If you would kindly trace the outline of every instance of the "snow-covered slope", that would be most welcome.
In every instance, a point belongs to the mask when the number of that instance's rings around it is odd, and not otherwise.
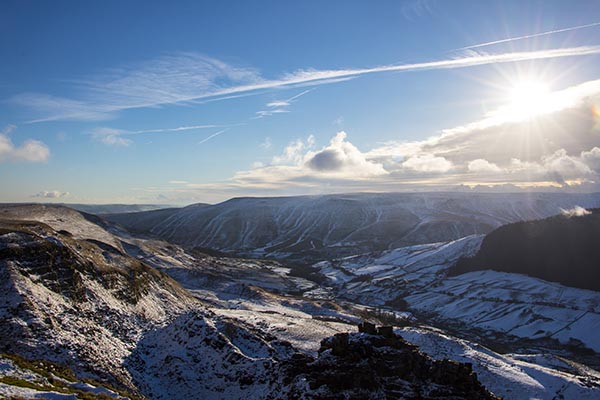
[[[600,206],[600,194],[521,193],[511,194],[459,193],[387,193],[268,198],[237,198],[213,206],[195,205],[182,208],[161,218],[148,220],[136,216],[115,218],[118,222],[137,230],[144,228],[164,239],[190,247],[208,248],[241,255],[256,257],[266,256],[309,260],[320,260],[417,244],[452,240],[473,234],[487,233],[500,225],[521,220],[542,218],[559,213],[561,208],[570,208],[576,205],[587,207]]]
[[[154,398],[189,398],[201,392],[206,399],[223,398],[222,390],[232,391],[234,397],[251,397],[259,388],[264,395],[276,389],[267,387],[279,377],[267,366],[293,352],[291,345],[226,317],[217,315],[167,276],[112,246],[120,240],[97,225],[93,235],[96,239],[79,239],[71,233],[82,227],[85,219],[62,208],[49,208],[38,214],[45,220],[64,228],[59,232],[44,223],[5,218],[10,212],[4,213],[0,225],[0,352],[21,356],[29,360],[41,359],[67,367],[79,378],[91,378],[137,394]],[[13,393],[30,396],[18,388],[24,385],[10,378],[8,367],[0,372],[0,397]],[[37,395],[56,397],[67,392],[55,392],[53,384],[34,386],[33,376],[25,386],[37,388]],[[187,361],[197,369],[202,367],[202,380],[196,375],[178,375]],[[250,385],[245,377],[252,375],[257,380],[269,380],[264,386]],[[199,359],[207,362],[201,366],[194,362]],[[28,216],[36,214],[37,207]]]
[[[407,309],[414,313],[465,335],[469,333],[498,344],[522,343],[519,340],[536,341],[545,346],[557,348],[567,348],[576,353],[580,351],[586,354],[586,348],[600,354],[600,338],[594,332],[600,328],[600,292],[572,288],[517,274],[504,273],[487,270],[448,277],[446,271],[462,256],[474,254],[482,240],[482,236],[471,236],[456,241],[406,247],[386,252],[380,255],[365,255],[318,263],[316,267],[329,278],[331,295],[373,306],[386,306],[403,310]],[[600,357],[592,355],[588,361],[600,366]]]
[[[436,359],[446,359],[471,363],[480,381],[493,393],[505,399],[518,400],[543,399],[567,399],[588,400],[597,399],[600,391],[600,373],[575,362],[548,354],[509,354],[501,355],[473,342],[457,338],[432,328],[402,328],[395,331],[409,342],[417,345],[421,350]]]
[[[545,351],[482,321],[472,322],[473,327],[458,326],[479,304],[464,291],[481,295],[477,285],[487,285],[500,300],[512,286],[520,293],[516,298],[533,309],[533,317],[517,324],[524,336],[547,319],[536,317],[541,297],[562,289],[559,300],[567,305],[553,308],[553,313],[562,313],[566,325],[577,307],[597,307],[594,291],[583,298],[581,292],[533,280],[517,279],[523,286],[493,276],[487,280],[478,275],[461,281],[443,280],[447,266],[462,255],[475,253],[482,239],[477,235],[450,242],[419,245],[320,263],[316,266],[326,277],[326,285],[291,275],[292,268],[276,261],[214,257],[159,240],[136,237],[94,217],[61,207],[0,207],[0,352],[56,363],[75,374],[67,379],[37,374],[11,362],[11,358],[0,358],[0,396],[73,398],[77,386],[91,398],[94,393],[118,398],[123,391],[147,398],[266,399],[302,398],[307,399],[340,398],[342,392],[336,389],[359,365],[386,365],[386,370],[374,370],[372,399],[424,393],[443,382],[445,393],[455,392],[450,377],[459,372],[462,380],[477,389],[468,367],[444,361],[436,364],[409,347],[379,339],[350,334],[350,348],[359,349],[348,354],[332,354],[336,334],[354,331],[356,322],[374,316],[364,304],[409,308],[417,316],[471,338],[497,338],[501,345],[526,348],[517,355],[502,355],[443,332],[420,328],[407,328],[397,331],[435,357],[473,363],[483,383],[499,395],[503,384],[513,384],[529,397],[505,397],[550,399],[559,392],[588,399],[599,393],[597,375],[581,366],[547,354],[577,354],[552,338]],[[405,371],[404,364],[418,361],[425,369],[415,378],[423,383],[420,388],[406,386],[403,382],[388,379],[388,371]],[[553,335],[564,342],[574,335],[589,348],[597,340],[574,323]],[[572,339],[570,344],[582,351],[581,361],[593,366],[597,353],[588,353]],[[499,304],[485,301],[480,306],[493,311]],[[360,352],[370,347],[374,358],[364,359]],[[514,319],[528,314],[516,309]],[[426,371],[436,371],[432,382]],[[343,393],[355,393],[351,384]],[[594,317],[595,310],[581,318]],[[503,330],[508,326],[499,318]]]

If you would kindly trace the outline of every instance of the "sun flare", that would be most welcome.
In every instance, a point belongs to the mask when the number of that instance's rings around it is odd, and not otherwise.
[[[510,102],[514,107],[521,107],[524,109],[529,109],[534,108],[546,101],[548,96],[550,93],[550,89],[548,84],[542,81],[530,80],[521,82],[511,88],[509,96]]]
[[[540,79],[522,79],[512,82],[505,90],[505,105],[500,107],[489,115],[503,121],[520,121],[535,117],[550,112],[560,106],[556,96],[551,90],[549,83]]]

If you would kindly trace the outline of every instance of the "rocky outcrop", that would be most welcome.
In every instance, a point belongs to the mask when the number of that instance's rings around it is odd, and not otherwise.
[[[446,360],[437,361],[420,352],[416,346],[412,345],[393,333],[389,327],[376,328],[373,324],[364,323],[360,325],[361,333],[340,333],[322,341],[318,357],[314,359],[310,357],[298,354],[290,360],[287,373],[295,377],[291,398],[300,398],[302,389],[309,389],[305,398],[324,400],[353,399],[497,399],[494,395],[487,391],[478,380],[470,364]]]

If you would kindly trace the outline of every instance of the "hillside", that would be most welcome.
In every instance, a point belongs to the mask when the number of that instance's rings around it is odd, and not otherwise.
[[[600,248],[597,243],[600,236],[600,209],[592,209],[589,215],[574,216],[560,215],[536,221],[519,222],[501,227],[488,234],[484,239],[479,250],[474,256],[462,258],[449,271],[450,275],[457,275],[472,271],[489,270],[521,274],[573,287],[600,291]]]
[[[511,194],[467,193],[392,193],[370,194],[357,194],[266,198],[238,198],[214,205],[193,205],[176,210],[108,216],[107,218],[135,231],[147,231],[163,239],[191,248],[211,249],[248,257],[269,257],[290,259],[300,261],[315,261],[412,245],[452,240],[473,234],[487,233],[502,225],[522,220],[543,218],[559,213],[561,208],[570,208],[576,205],[587,207],[600,206],[600,194],[519,193]]]
[[[188,398],[218,399],[231,398],[272,399],[302,398],[315,400],[342,398],[334,383],[344,379],[346,370],[324,353],[316,354],[321,340],[336,333],[355,329],[343,319],[353,319],[333,303],[325,304],[293,297],[285,298],[250,285],[271,274],[266,286],[277,291],[286,290],[299,291],[298,286],[311,286],[310,282],[284,276],[286,268],[276,263],[259,263],[189,254],[173,245],[139,239],[117,231],[91,216],[63,207],[35,206],[5,206],[0,209],[0,354],[0,398],[146,398],[155,399]],[[391,357],[386,347],[373,352],[368,362],[385,367],[376,371],[372,378],[381,385],[372,388],[372,394],[380,396],[382,388],[395,391],[391,398],[416,398],[424,392],[434,399],[466,393],[488,394],[465,364],[434,361],[398,339],[398,357]],[[406,360],[420,363],[424,368],[409,375],[415,385],[406,385],[402,379],[389,379],[390,371],[406,368]],[[315,379],[318,369],[328,365],[330,382],[305,383]],[[352,342],[359,346],[370,346],[383,340],[359,336]],[[165,273],[150,265],[185,279],[191,290],[186,290]],[[330,322],[312,317],[326,314],[338,322]],[[450,379],[457,370],[460,377]]]

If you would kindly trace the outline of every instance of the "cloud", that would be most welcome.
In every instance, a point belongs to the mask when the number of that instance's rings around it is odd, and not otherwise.
[[[182,180],[172,180],[167,183],[171,184],[180,185],[186,184],[189,182]]]
[[[447,172],[453,167],[452,163],[443,157],[436,156],[432,154],[425,154],[411,157],[402,163],[403,167],[419,172],[438,173],[442,173]]]
[[[595,147],[588,151],[583,151],[581,154],[581,158],[582,162],[586,164],[589,168],[593,170],[600,175],[600,147]]]
[[[48,160],[50,156],[50,150],[43,142],[31,139],[26,140],[19,146],[15,146],[8,135],[11,132],[17,128],[13,125],[9,125],[4,131],[0,133],[0,162],[44,162]]]
[[[31,197],[38,198],[56,199],[66,197],[70,195],[70,193],[68,192],[62,192],[55,190],[51,190],[53,191],[42,191],[38,193],[31,196]]]
[[[431,14],[433,9],[434,0],[407,0],[402,3],[401,12],[406,19],[411,20],[416,17],[423,17],[424,15]]]
[[[270,137],[266,137],[264,141],[263,142],[259,144],[259,147],[265,150],[269,150],[272,146],[272,143]]]
[[[497,165],[488,161],[484,159],[478,159],[468,162],[468,171],[476,173],[494,173],[502,171]]]
[[[381,164],[367,160],[364,154],[358,148],[348,141],[346,132],[342,132],[337,133],[331,140],[328,146],[316,153],[310,152],[305,155],[305,164],[314,171],[344,174],[355,177],[364,177],[382,175],[388,174]]]
[[[588,215],[592,214],[591,213],[591,212],[580,206],[575,206],[574,208],[570,209],[562,209],[561,207],[561,213],[562,215],[570,218],[571,217],[580,217]]]
[[[289,101],[285,100],[278,100],[267,103],[266,106],[269,107],[273,108],[276,107],[285,107],[290,105],[291,104]]]
[[[261,110],[256,113],[257,117],[255,118],[260,118],[280,113],[286,113],[291,112],[287,109],[291,104],[299,98],[314,90],[315,89],[308,89],[285,100],[278,100],[272,101],[266,104],[267,110]]]
[[[133,131],[115,128],[103,127],[95,128],[92,132],[93,139],[110,146],[128,146],[134,142],[132,140],[127,138],[127,136],[158,133],[174,133],[185,132],[193,130],[198,130],[222,127],[222,125],[214,125],[210,124],[208,125],[199,125],[183,126],[172,128],[158,128]],[[223,133],[226,129],[217,134]],[[213,136],[205,140],[207,140],[215,136]]]
[[[314,137],[289,143],[270,163],[256,163],[251,170],[237,172],[230,180],[221,183],[221,190],[248,193],[260,193],[269,189],[281,194],[296,193],[360,191],[414,190],[426,188],[451,190],[462,186],[504,189],[556,187],[571,190],[600,190],[600,133],[595,130],[595,120],[590,106],[600,100],[600,81],[591,81],[548,95],[554,99],[562,101],[561,106],[530,119],[498,121],[494,124],[479,124],[475,122],[440,132],[436,135],[421,141],[383,143],[367,151],[362,150],[349,141],[344,131],[336,134],[326,146],[316,150]],[[215,187],[203,185],[196,189]]]
[[[57,97],[48,94],[24,93],[11,98],[12,103],[29,108],[35,115],[31,122],[58,120],[100,120],[114,117],[116,113],[123,110],[173,104],[220,100],[277,88],[296,87],[334,83],[368,74],[462,68],[484,65],[533,60],[600,54],[600,46],[581,46],[575,47],[493,54],[471,54],[459,57],[410,64],[384,65],[371,68],[318,70],[314,69],[297,70],[274,79],[263,78],[256,70],[246,67],[237,67],[216,59],[195,53],[180,53],[168,55],[146,62],[129,65],[77,81],[74,90],[79,95],[72,99]]]
[[[131,145],[132,141],[122,136],[126,133],[120,130],[111,128],[96,128],[92,133],[93,139],[102,143],[109,146],[125,147]]]
[[[272,110],[263,110],[257,111],[255,114],[258,116],[255,118],[262,118],[268,116],[270,116],[276,114],[287,113],[291,111],[284,109],[274,109]]]

